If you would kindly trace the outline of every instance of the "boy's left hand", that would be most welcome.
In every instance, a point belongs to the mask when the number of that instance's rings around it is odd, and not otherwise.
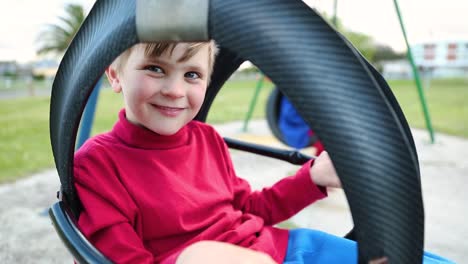
[[[341,183],[336,172],[332,162],[327,152],[323,151],[315,160],[312,166],[309,171],[311,177],[313,182],[317,185],[325,187],[341,188]]]

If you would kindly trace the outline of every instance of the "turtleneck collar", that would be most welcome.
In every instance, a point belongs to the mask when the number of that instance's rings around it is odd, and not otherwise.
[[[141,149],[167,149],[176,148],[187,144],[190,138],[189,127],[191,123],[184,126],[175,134],[168,136],[158,134],[144,127],[136,125],[128,121],[126,117],[125,109],[122,109],[119,113],[119,119],[113,128],[112,133],[122,140],[124,144]]]

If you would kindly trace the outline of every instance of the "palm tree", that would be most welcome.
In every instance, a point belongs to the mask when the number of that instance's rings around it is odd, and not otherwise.
[[[73,38],[83,22],[85,18],[85,14],[84,10],[82,6],[77,4],[67,4],[65,7],[65,15],[58,17],[61,23],[57,24],[51,24],[47,25],[44,31],[42,31],[38,37],[39,45],[37,52],[37,54],[55,53],[55,54],[62,55],[65,51],[71,42]]]
[[[45,30],[41,34],[38,38],[39,44],[39,49],[37,50],[37,54],[55,53],[57,55],[63,55],[81,26],[85,19],[85,13],[83,7],[77,4],[67,4],[65,7],[65,15],[59,17],[60,23],[58,24],[49,24]],[[78,140],[77,147],[81,146],[84,142],[89,137],[94,117],[94,113],[101,82],[98,82],[95,87],[85,109],[83,122],[86,126],[81,126]]]

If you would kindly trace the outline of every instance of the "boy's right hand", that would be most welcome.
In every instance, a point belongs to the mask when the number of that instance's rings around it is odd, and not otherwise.
[[[230,264],[276,264],[276,262],[268,255],[264,253],[241,247],[227,243],[212,241],[201,241],[191,245],[184,249],[177,259],[176,264],[217,264],[221,263]]]
[[[317,185],[325,187],[341,188],[341,183],[333,164],[327,152],[325,150],[315,159],[313,164],[309,171],[311,177],[313,182]]]

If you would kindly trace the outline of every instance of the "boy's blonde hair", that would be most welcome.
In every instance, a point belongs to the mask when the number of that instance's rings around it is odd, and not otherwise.
[[[206,42],[193,42],[189,44],[187,49],[180,60],[182,62],[187,60],[194,56],[202,47],[208,46],[209,51],[208,65],[209,75],[210,77],[213,70],[215,58],[218,52],[218,48],[213,40]],[[149,57],[158,57],[167,52],[171,55],[175,47],[181,42],[155,42],[153,43],[145,43],[145,55]],[[136,46],[133,46],[125,51],[118,57],[113,61],[112,66],[119,72],[121,72],[123,66],[127,61],[132,50]]]

